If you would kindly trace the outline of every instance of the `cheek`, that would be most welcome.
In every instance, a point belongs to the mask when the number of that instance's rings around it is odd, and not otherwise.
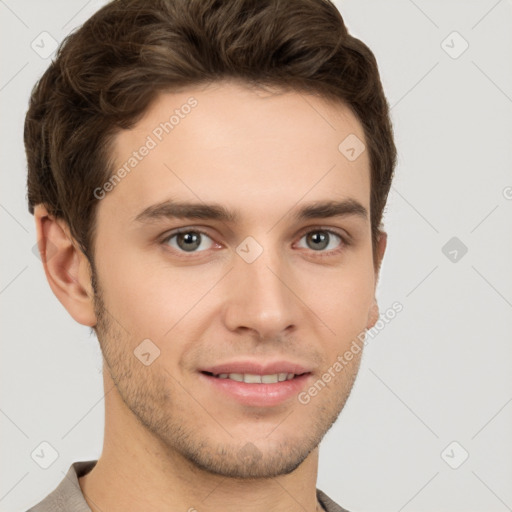
[[[214,280],[211,271],[203,270],[198,267],[173,267],[161,259],[156,259],[141,253],[117,258],[103,258],[102,263],[100,281],[104,294],[105,305],[133,337],[161,340],[166,332],[185,317],[211,287]]]
[[[374,287],[373,269],[362,267],[358,269],[352,268],[346,272],[340,272],[338,276],[333,275],[317,284],[323,286],[315,286],[315,292],[311,297],[311,302],[307,304],[318,316],[334,335],[329,335],[327,330],[323,330],[326,335],[323,342],[327,366],[334,363],[339,355],[345,353],[354,341],[361,346],[360,337],[365,331],[368,321],[368,317],[373,305]],[[357,355],[350,355],[354,362],[359,361],[362,352]],[[357,371],[357,364],[351,364],[349,374]]]
[[[326,323],[332,322],[334,332],[345,332],[350,324],[364,328],[373,302],[374,292],[374,280],[373,267],[369,265],[355,265],[342,268],[338,271],[316,275],[308,280],[305,287],[308,291],[305,293],[306,303],[311,304],[311,308],[315,310],[321,318],[325,318]],[[344,329],[336,329],[333,325],[342,325]]]

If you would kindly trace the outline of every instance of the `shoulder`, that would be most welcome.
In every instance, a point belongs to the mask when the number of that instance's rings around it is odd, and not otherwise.
[[[324,508],[326,512],[350,512],[343,508],[326,495],[324,492],[317,488],[317,498],[320,503]]]
[[[88,473],[96,464],[97,460],[92,460],[88,461],[73,462],[64,478],[54,490],[41,501],[25,512],[91,512],[83,495],[78,480],[79,477]]]

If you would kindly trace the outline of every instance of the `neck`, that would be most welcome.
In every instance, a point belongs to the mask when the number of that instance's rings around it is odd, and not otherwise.
[[[322,510],[316,499],[316,486],[318,462],[318,447],[291,473],[271,478],[257,479],[230,478],[203,470],[158,439],[137,420],[123,402],[109,376],[104,376],[105,391],[112,390],[105,396],[105,430],[103,451],[95,467],[86,475],[79,479],[80,487],[92,512],[133,512],[143,510],[147,512],[166,510],[170,512],[186,511],[193,512],[219,511],[226,512],[239,512],[241,502],[246,512],[285,512],[300,511],[314,512]]]

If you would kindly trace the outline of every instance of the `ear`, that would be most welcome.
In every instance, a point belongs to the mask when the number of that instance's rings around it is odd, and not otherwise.
[[[65,221],[50,215],[44,205],[40,204],[35,207],[34,212],[39,251],[47,279],[54,294],[74,319],[81,324],[92,327],[96,325],[97,320],[94,311],[94,298],[91,282],[92,273],[88,259],[79,248],[75,240],[71,237],[69,229]]]
[[[376,254],[377,260],[374,265],[375,271],[375,288],[378,281],[380,269],[383,258],[387,244],[387,233],[379,229],[379,233],[377,243]],[[375,325],[379,318],[379,309],[376,297],[374,294],[373,302],[370,309],[368,316],[368,320],[366,328],[369,329]]]

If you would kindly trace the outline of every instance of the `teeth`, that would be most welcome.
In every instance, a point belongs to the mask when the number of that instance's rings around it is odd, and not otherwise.
[[[273,383],[282,382],[286,380],[290,380],[294,378],[296,374],[290,373],[281,373],[264,375],[232,373],[228,374],[226,373],[216,375],[217,378],[234,380],[239,382],[252,383]]]
[[[261,383],[262,381],[262,377],[261,375],[249,374],[244,374],[243,377],[243,381],[246,383]]]

